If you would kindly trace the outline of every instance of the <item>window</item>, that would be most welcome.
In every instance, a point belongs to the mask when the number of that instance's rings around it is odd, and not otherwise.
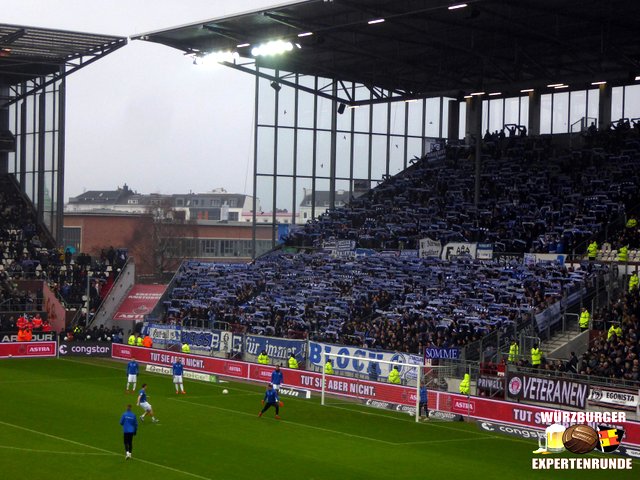
[[[70,246],[75,248],[78,252],[82,251],[81,246],[81,237],[82,231],[81,227],[63,227],[63,244],[66,246]]]
[[[211,202],[211,206],[217,207],[221,206],[221,200],[219,199],[212,199]]]
[[[183,206],[184,204],[184,200],[180,198],[178,199],[176,199],[176,206]]]

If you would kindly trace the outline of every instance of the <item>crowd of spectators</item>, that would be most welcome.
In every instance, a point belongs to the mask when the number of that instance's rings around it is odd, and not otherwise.
[[[176,276],[171,298],[165,301],[168,322],[189,326],[211,327],[216,322],[228,322],[234,329],[253,333],[295,338],[307,337],[339,343],[418,353],[424,345],[448,347],[461,346],[499,328],[506,334],[524,317],[547,308],[568,293],[583,285],[590,275],[587,269],[575,269],[553,262],[526,265],[520,262],[481,261],[463,257],[450,260],[401,255],[393,256],[373,255],[355,259],[336,258],[325,252],[287,254],[278,250],[247,265],[186,262]]]
[[[594,329],[602,332],[602,336],[592,342],[585,353],[579,357],[570,357],[568,361],[558,360],[551,360],[543,362],[542,368],[547,372],[551,372],[586,375],[626,381],[640,382],[640,341],[638,334],[640,327],[640,295],[637,288],[622,295],[615,301],[595,313],[593,319]],[[527,366],[527,361],[523,360],[520,365]]]
[[[630,138],[618,154],[610,154],[598,148],[553,155],[549,147],[540,144],[534,139],[516,137],[511,148],[499,151],[501,155],[486,153],[482,159],[480,201],[477,207],[474,203],[474,161],[462,161],[459,155],[450,151],[445,160],[432,162],[422,159],[400,174],[390,178],[363,196],[354,199],[345,207],[328,211],[316,220],[292,232],[287,241],[287,245],[320,247],[329,239],[346,239],[355,241],[357,247],[383,249],[418,248],[419,239],[428,237],[443,242],[490,242],[498,249],[511,252],[585,253],[586,240],[602,230],[607,223],[622,216],[630,205],[636,205],[638,196],[640,157],[640,145],[636,138]]]
[[[75,251],[72,247],[60,248],[53,245],[53,241],[37,222],[32,205],[18,189],[14,181],[6,174],[0,177],[0,323],[5,327],[14,326],[18,319],[16,312],[42,312],[43,308],[41,292],[20,286],[19,280],[44,280],[66,307],[73,307],[79,310],[85,303],[87,292],[89,293],[89,315],[96,309],[111,287],[116,276],[126,261],[126,250],[105,249],[99,258],[93,258],[85,254],[75,255]],[[84,318],[85,324],[88,320],[85,313]]]

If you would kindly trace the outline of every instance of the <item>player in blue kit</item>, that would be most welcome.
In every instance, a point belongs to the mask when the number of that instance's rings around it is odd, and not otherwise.
[[[280,420],[279,411],[280,403],[277,391],[273,389],[273,385],[269,384],[263,400],[261,402],[265,405],[259,415],[260,418],[266,410],[273,406],[275,407],[275,418]]]
[[[183,393],[181,394],[186,394],[183,384],[183,370],[184,370],[181,358],[179,358],[172,364],[173,378],[173,382],[175,386],[176,394]]]
[[[127,409],[122,415],[120,420],[120,424],[123,428],[124,437],[125,455],[126,460],[132,458],[132,450],[133,436],[135,436],[137,431],[138,424],[136,415],[131,411],[131,405],[127,405]]]
[[[152,422],[157,423],[158,421],[155,416],[151,404],[147,400],[146,388],[147,384],[143,384],[141,389],[137,400],[137,404],[144,409],[144,413],[140,417],[141,422],[144,422],[144,418],[149,414],[152,418]]]
[[[132,393],[136,390],[137,376],[139,372],[139,368],[138,364],[134,358],[127,365],[127,382],[126,393]],[[132,386],[131,391],[129,388],[130,384]]]
[[[272,372],[271,377],[271,383],[273,387],[273,388],[276,392],[278,391],[283,380],[283,375],[281,371],[279,366],[276,366],[274,371]]]

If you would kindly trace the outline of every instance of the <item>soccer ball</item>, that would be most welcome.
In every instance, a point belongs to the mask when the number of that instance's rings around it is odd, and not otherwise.
[[[222,394],[226,394],[225,395],[229,393],[227,389],[223,389],[222,392]]]

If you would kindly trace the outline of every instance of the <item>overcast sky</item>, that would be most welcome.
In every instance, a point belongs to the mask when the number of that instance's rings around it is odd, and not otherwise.
[[[67,82],[66,167],[65,200],[86,190],[110,190],[125,183],[141,193],[164,193],[205,192],[221,186],[234,193],[252,193],[254,77],[223,67],[212,69],[195,65],[178,50],[142,41],[134,42],[71,75]],[[283,3],[279,0],[22,0],[2,3],[2,23],[124,36],[132,35]]]

